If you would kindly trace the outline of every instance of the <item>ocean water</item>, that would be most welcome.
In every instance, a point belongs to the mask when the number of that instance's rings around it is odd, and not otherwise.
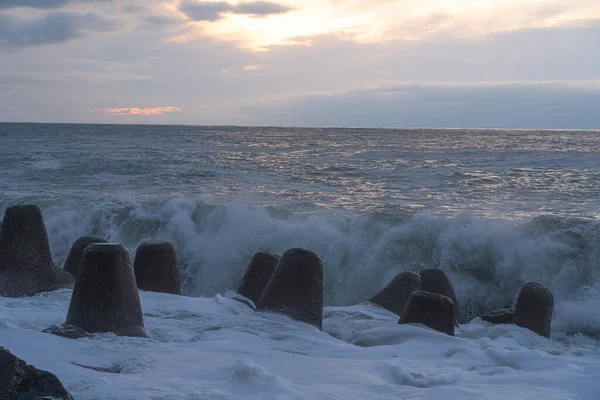
[[[0,216],[10,205],[32,203],[42,206],[55,264],[62,265],[73,242],[83,234],[95,234],[125,245],[133,252],[145,240],[168,240],[176,246],[184,279],[184,297],[142,292],[143,315],[153,339],[120,338],[108,333],[72,342],[39,332],[47,325],[63,323],[71,291],[66,289],[25,299],[0,299],[0,342],[27,361],[55,372],[79,399],[211,399],[242,398],[313,399],[391,398],[600,399],[600,131],[292,128],[27,124],[0,124]],[[548,340],[516,326],[493,326],[477,320],[460,326],[455,339],[418,327],[396,325],[397,317],[363,303],[402,270],[440,267],[448,273],[457,291],[462,321],[514,302],[521,284],[533,279],[550,287],[555,296],[552,339]],[[222,296],[236,289],[251,255],[257,251],[283,252],[292,246],[315,250],[324,262],[324,333],[282,317],[254,314],[238,303]],[[72,364],[121,367],[122,374],[100,374]]]
[[[590,298],[600,297],[600,131],[285,128],[27,124],[0,124],[0,212],[12,204],[35,203],[42,206],[56,265],[62,265],[72,243],[83,234],[95,234],[126,245],[133,252],[144,239],[167,240],[175,243],[184,273],[184,293],[193,296],[209,296],[235,289],[251,255],[260,249],[280,254],[292,246],[314,249],[325,261],[325,301],[327,305],[352,305],[366,300],[401,270],[439,267],[448,272],[455,284],[463,319],[513,302],[520,286],[530,279],[550,286],[561,307],[568,307],[572,319],[574,302],[586,307]],[[581,323],[589,330],[600,330],[600,316],[590,323],[588,314]]]

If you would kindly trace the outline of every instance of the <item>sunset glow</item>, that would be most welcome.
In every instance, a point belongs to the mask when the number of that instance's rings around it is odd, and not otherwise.
[[[188,39],[199,33],[235,41],[258,50],[270,45],[285,43],[292,38],[328,34],[342,34],[362,42],[389,40],[416,40],[443,33],[463,37],[477,36],[492,32],[559,26],[576,21],[600,17],[600,6],[597,2],[586,0],[563,4],[544,0],[508,1],[483,0],[475,2],[466,0],[418,1],[366,1],[362,0],[325,2],[312,0],[304,1],[283,0],[280,4],[290,7],[290,12],[260,17],[223,13],[222,18],[215,21],[192,22],[194,29]]]
[[[98,111],[102,112],[104,115],[109,116],[137,115],[144,116],[154,116],[164,114],[166,113],[179,112],[183,111],[183,108],[173,107],[169,106],[167,107],[138,108],[115,108],[99,109]]]

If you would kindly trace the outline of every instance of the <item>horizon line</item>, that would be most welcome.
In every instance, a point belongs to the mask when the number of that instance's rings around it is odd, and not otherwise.
[[[513,130],[548,131],[600,131],[600,127],[594,128],[535,128],[513,127],[438,127],[416,126],[391,126],[387,127],[383,126],[353,126],[331,125],[316,126],[308,125],[250,125],[228,124],[201,124],[179,123],[131,123],[97,122],[60,122],[0,121],[0,124],[65,125],[90,125],[127,126],[174,126],[197,127],[237,128],[257,128],[310,129],[368,129],[391,130],[406,130],[410,129],[421,130]]]

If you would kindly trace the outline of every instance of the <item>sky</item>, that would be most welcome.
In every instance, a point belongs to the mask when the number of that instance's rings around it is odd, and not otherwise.
[[[0,121],[228,125],[544,128],[600,128],[600,2],[595,0],[353,0],[201,1],[193,0],[0,0]]]

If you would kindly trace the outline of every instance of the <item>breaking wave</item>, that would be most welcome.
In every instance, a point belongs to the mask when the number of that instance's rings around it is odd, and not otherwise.
[[[323,259],[325,270],[324,292],[326,305],[348,305],[366,301],[402,270],[438,267],[446,271],[454,283],[463,317],[476,315],[513,303],[521,285],[531,279],[551,287],[556,299],[555,328],[564,333],[582,332],[594,335],[600,334],[600,223],[590,220],[540,216],[525,222],[491,220],[462,215],[449,218],[423,213],[412,213],[400,208],[362,214],[328,210],[306,212],[296,207],[241,204],[215,205],[183,199],[144,203],[129,199],[99,199],[93,203],[55,203],[23,198],[18,201],[0,201],[0,211],[15,203],[34,202],[42,206],[55,264],[62,265],[72,243],[80,236],[86,234],[100,235],[129,247],[133,256],[138,245],[144,240],[167,240],[176,245],[184,278],[184,294],[195,296],[208,296],[236,289],[251,255],[257,251],[268,251],[280,254],[292,246],[315,250]]]

